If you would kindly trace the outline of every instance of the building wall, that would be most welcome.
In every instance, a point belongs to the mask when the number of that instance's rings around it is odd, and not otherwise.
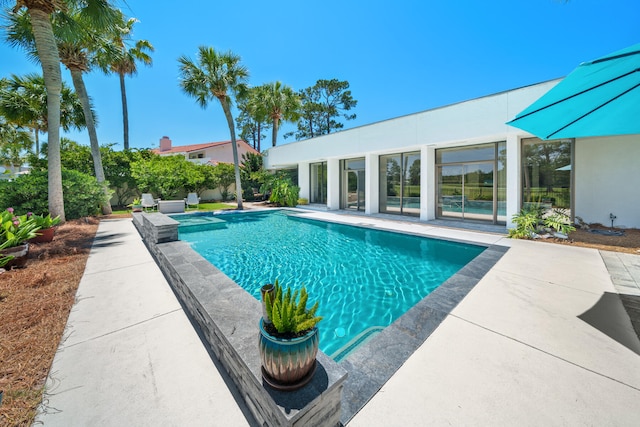
[[[373,152],[379,155],[401,151],[415,151],[426,145],[451,146],[504,140],[508,134],[516,134],[524,132],[504,124],[553,87],[558,81],[552,81],[456,104],[384,121],[306,140],[287,144],[268,149],[265,154],[265,166],[270,169],[280,168],[297,164],[301,162],[315,162],[332,158],[342,159],[357,157],[364,157],[366,153]]]
[[[234,163],[232,147],[230,143],[218,146],[212,147],[205,150],[205,158],[213,159],[219,162],[228,163]],[[242,142],[238,142],[238,153],[239,161],[242,162],[242,155],[250,151],[255,152],[249,145]]]
[[[366,170],[366,213],[378,213],[378,164],[380,155],[413,151],[421,151],[421,220],[435,219],[436,182],[435,149],[503,141],[507,143],[507,201],[506,205],[507,227],[512,227],[510,219],[519,211],[521,198],[521,139],[533,136],[526,132],[505,124],[557,84],[559,80],[547,82],[414,114],[271,148],[265,152],[264,163],[266,168],[271,169],[299,166],[301,197],[309,197],[309,163],[327,161],[328,172],[327,209],[339,209],[340,193],[340,160],[365,156]],[[577,140],[575,152],[574,199],[575,213],[587,222],[609,223],[609,212],[617,215],[616,225],[640,228],[640,174],[637,161],[640,157],[640,141],[638,136],[627,137],[591,138]]]
[[[588,223],[600,223],[606,225],[612,225],[609,216],[612,212],[617,217],[614,222],[614,226],[640,228],[640,135],[627,135],[623,136],[596,138],[586,138],[577,140],[575,148],[575,213]]]

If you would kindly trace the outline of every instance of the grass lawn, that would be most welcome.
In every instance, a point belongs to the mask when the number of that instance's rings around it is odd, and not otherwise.
[[[198,211],[214,211],[226,209],[234,209],[238,206],[234,204],[223,203],[219,202],[214,202],[212,203],[200,203],[199,206]],[[115,210],[114,208],[113,213],[115,215],[130,214],[132,210],[128,209]],[[196,209],[189,209],[189,212],[194,212]]]

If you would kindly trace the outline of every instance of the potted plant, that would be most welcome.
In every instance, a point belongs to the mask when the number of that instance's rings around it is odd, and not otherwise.
[[[294,390],[303,386],[311,380],[315,371],[319,339],[317,324],[323,318],[315,315],[319,304],[316,302],[311,309],[306,308],[308,297],[305,287],[292,293],[291,287],[284,290],[276,279],[273,292],[264,292],[267,319],[261,319],[260,326],[259,347],[263,378],[271,386],[280,390]]]
[[[31,216],[25,215],[18,216],[14,214],[14,208],[8,208],[0,214],[0,257],[13,257],[3,267],[8,270],[12,267],[22,267],[26,263],[29,247],[27,241],[35,236],[39,228]]]
[[[28,241],[35,243],[46,243],[52,241],[55,233],[55,226],[59,224],[60,220],[59,216],[52,218],[50,214],[46,215],[34,215],[30,213],[27,213],[27,216],[32,218],[35,223],[40,229],[36,234],[38,235]]]
[[[143,206],[140,198],[134,198],[133,202],[131,204],[127,205],[132,208],[132,212],[142,212]]]

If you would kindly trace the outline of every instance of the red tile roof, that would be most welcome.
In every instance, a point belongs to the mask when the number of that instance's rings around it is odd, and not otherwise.
[[[187,153],[195,151],[203,150],[209,148],[229,144],[232,142],[229,140],[227,141],[211,142],[207,143],[197,144],[178,146],[172,146],[172,148],[168,150],[162,151],[157,147],[151,151],[157,154],[180,153]],[[251,152],[259,153],[243,140],[239,139],[236,141],[239,142],[245,143]]]

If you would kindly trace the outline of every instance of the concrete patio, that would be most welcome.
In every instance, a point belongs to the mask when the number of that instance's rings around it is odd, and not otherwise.
[[[425,235],[511,247],[507,252],[371,400],[348,422],[349,426],[436,425],[638,425],[640,411],[640,344],[617,293],[640,297],[640,255],[620,256],[591,249],[508,239],[503,235],[443,227],[428,224],[310,211],[313,216]],[[129,219],[101,221],[68,324],[47,383],[46,396],[36,421],[46,426],[92,425],[110,426],[131,425],[256,425],[236,389],[216,360],[209,355]]]

